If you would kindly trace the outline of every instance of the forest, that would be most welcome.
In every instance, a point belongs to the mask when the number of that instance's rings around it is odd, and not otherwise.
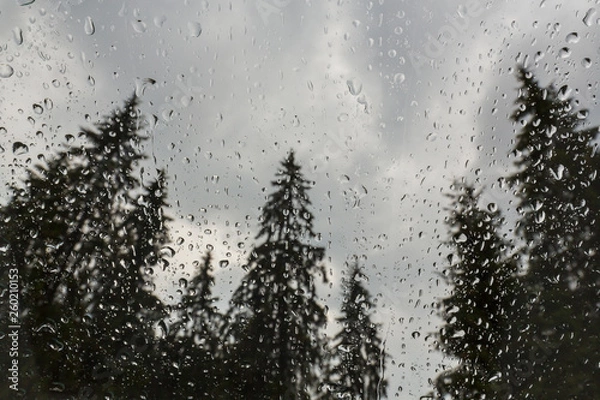
[[[80,129],[78,147],[67,144],[29,171],[21,184],[12,186],[10,201],[0,208],[0,316],[3,324],[0,339],[0,367],[5,372],[18,363],[18,386],[8,379],[0,387],[0,398],[51,399],[376,399],[396,397],[386,375],[390,364],[368,279],[370,272],[356,255],[349,253],[342,284],[343,300],[334,336],[324,333],[330,307],[317,296],[320,283],[328,281],[325,248],[318,245],[309,193],[314,183],[305,175],[292,150],[283,156],[261,215],[254,242],[242,268],[245,274],[224,310],[216,306],[214,260],[210,251],[200,255],[193,278],[185,282],[182,297],[170,305],[153,292],[156,273],[168,267],[170,232],[168,176],[160,169],[149,183],[141,181],[139,170],[149,157],[143,151],[145,121],[139,110],[140,100],[135,94],[93,126]],[[486,189],[458,176],[448,193],[445,242],[450,252],[439,272],[450,289],[448,296],[439,300],[437,311],[442,322],[434,348],[455,362],[430,379],[431,392],[422,394],[422,399],[588,399],[600,396],[600,238],[599,128],[588,123],[589,113],[552,85],[542,86],[532,72],[520,66],[514,70],[519,85],[511,117],[515,131],[511,156],[515,165],[505,178],[513,209],[503,210],[480,200]],[[19,326],[18,340],[13,340],[10,326]]]

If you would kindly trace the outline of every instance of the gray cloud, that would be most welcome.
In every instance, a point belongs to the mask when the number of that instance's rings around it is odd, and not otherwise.
[[[595,106],[597,86],[597,25],[593,17],[589,26],[582,21],[593,3],[582,0],[566,4],[474,1],[376,2],[274,0],[222,1],[132,1],[125,3],[89,0],[53,2],[39,0],[23,8],[13,2],[0,12],[2,25],[0,63],[14,66],[15,75],[0,79],[2,124],[7,130],[0,159],[3,179],[14,180],[13,167],[30,165],[85,122],[84,114],[93,122],[136,89],[144,101],[142,109],[153,123],[147,148],[154,157],[145,169],[165,167],[169,173],[174,239],[182,238],[168,279],[189,275],[192,263],[210,245],[229,266],[217,268],[220,294],[224,304],[242,276],[239,266],[245,260],[257,229],[258,208],[263,204],[279,161],[294,147],[308,177],[316,182],[312,195],[317,228],[328,251],[328,268],[332,274],[332,285],[320,291],[327,301],[339,302],[339,281],[342,265],[350,254],[365,254],[370,276],[369,286],[378,299],[380,321],[384,324],[389,350],[396,364],[389,367],[391,397],[414,398],[429,391],[427,379],[435,377],[443,358],[433,350],[430,333],[438,329],[433,304],[447,290],[437,277],[448,250],[439,243],[447,237],[443,223],[447,201],[443,195],[454,177],[466,175],[491,187],[511,164],[507,157],[514,129],[508,120],[517,86],[510,68],[527,60],[545,80],[568,81],[585,106]],[[11,145],[16,139],[30,145],[29,155],[14,156]],[[53,109],[35,116],[32,105],[52,98]],[[506,206],[510,199],[501,191],[494,191],[487,198]],[[178,288],[163,284],[164,296],[173,296]],[[22,30],[23,44],[15,42],[13,27]]]

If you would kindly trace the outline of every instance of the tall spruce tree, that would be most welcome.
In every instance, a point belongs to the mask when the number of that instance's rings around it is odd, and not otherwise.
[[[303,177],[292,150],[283,162],[272,183],[275,189],[262,209],[261,224],[257,239],[263,239],[252,251],[246,267],[248,271],[241,284],[232,297],[228,332],[229,366],[233,372],[231,389],[233,398],[260,399],[308,399],[317,388],[324,341],[322,331],[326,321],[325,308],[318,302],[315,285],[315,275],[325,273],[321,261],[324,255],[324,248],[311,243],[317,237],[313,231],[313,216],[309,209],[308,191],[312,185]]]
[[[598,218],[600,214],[600,185],[598,174],[600,159],[597,150],[598,127],[589,127],[586,110],[576,110],[574,99],[567,97],[565,88],[558,89],[554,86],[542,87],[530,71],[520,67],[518,74],[520,88],[512,119],[519,128],[514,147],[516,172],[509,178],[517,193],[521,217],[517,231],[524,244],[523,251],[526,257],[527,273],[523,280],[529,294],[528,317],[520,340],[519,369],[513,372],[513,381],[519,383],[521,396],[532,396],[536,398],[587,398],[592,393],[600,393],[600,301],[600,233]]]
[[[165,218],[162,213],[165,193],[158,191],[158,180],[144,188],[135,174],[139,162],[145,158],[140,149],[143,124],[138,108],[138,100],[134,95],[93,129],[83,129],[79,136],[80,146],[66,145],[45,163],[30,171],[22,187],[14,187],[11,201],[0,210],[2,218],[1,235],[7,243],[6,251],[0,254],[4,265],[18,269],[23,287],[21,301],[23,342],[32,350],[34,364],[21,383],[31,398],[49,398],[54,392],[58,397],[100,395],[111,393],[121,396],[131,395],[142,387],[145,373],[140,372],[141,348],[146,352],[148,347],[139,343],[152,339],[151,323],[161,312],[160,302],[146,289],[141,269],[158,260],[160,247],[166,240]]]
[[[383,342],[379,335],[380,325],[371,321],[375,305],[364,283],[368,279],[355,257],[353,262],[347,264],[346,276],[343,280],[343,295],[342,316],[337,319],[343,328],[333,337],[333,353],[331,359],[332,365],[329,374],[328,393],[333,398],[372,400],[379,399],[386,395],[387,387],[387,382],[384,377],[386,355]]]
[[[443,275],[451,289],[451,294],[439,303],[440,315],[445,322],[438,335],[438,348],[448,356],[458,360],[458,366],[443,372],[435,380],[434,398],[442,399],[506,399],[511,390],[506,380],[506,370],[509,364],[509,340],[515,328],[512,323],[516,310],[516,301],[519,296],[515,279],[516,265],[508,253],[507,244],[499,232],[502,221],[499,211],[483,209],[478,205],[480,196],[472,186],[455,181],[455,192],[449,195],[452,200],[451,214],[447,221],[451,236],[448,244],[453,250],[450,257],[451,264]]]

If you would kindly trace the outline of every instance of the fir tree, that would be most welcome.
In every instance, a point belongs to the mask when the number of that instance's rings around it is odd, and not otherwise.
[[[346,278],[343,279],[343,297],[342,316],[337,319],[342,328],[333,339],[333,352],[328,391],[336,398],[374,400],[386,395],[387,382],[384,378],[386,355],[383,342],[379,336],[380,325],[371,321],[375,306],[369,292],[364,286],[364,282],[368,279],[356,259],[351,263],[347,264]]]
[[[315,285],[315,275],[325,273],[321,263],[325,249],[310,243],[317,237],[313,231],[313,216],[309,209],[308,191],[311,185],[303,176],[292,152],[284,160],[273,184],[275,188],[262,210],[261,225],[257,238],[263,240],[253,250],[246,266],[248,271],[241,285],[233,295],[229,315],[230,323],[228,331],[229,366],[233,374],[233,397],[252,399],[308,399],[318,385],[324,339],[321,331],[326,322],[325,308],[318,302]]]
[[[222,353],[219,334],[222,322],[222,317],[219,313],[215,304],[218,299],[212,293],[214,278],[212,274],[212,255],[209,251],[205,256],[202,262],[195,262],[197,269],[196,275],[186,284],[182,298],[176,309],[175,323],[171,329],[167,345],[170,361],[174,360],[178,367],[173,388],[182,398],[186,395],[196,398],[216,398],[221,386],[220,375],[222,371],[220,360]]]
[[[515,279],[516,265],[507,254],[507,244],[499,232],[502,220],[498,210],[488,210],[478,207],[479,195],[472,186],[455,183],[456,192],[450,195],[452,200],[451,215],[447,221],[451,234],[449,245],[454,249],[450,257],[451,263],[444,276],[451,289],[451,295],[440,302],[440,315],[444,322],[438,336],[438,348],[448,356],[456,359],[459,364],[455,368],[445,371],[436,378],[434,397],[441,399],[501,399],[510,394],[511,389],[505,379],[508,362],[509,338],[513,330],[512,321],[515,311],[515,301],[519,297]]]
[[[45,163],[29,172],[22,188],[15,187],[10,201],[0,212],[5,223],[0,229],[8,244],[6,252],[2,253],[2,262],[19,269],[22,284],[22,309],[24,340],[31,348],[34,364],[29,375],[22,381],[31,396],[49,396],[49,392],[59,392],[63,397],[93,392],[99,395],[112,392],[124,396],[127,391],[137,392],[143,385],[143,374],[139,372],[142,347],[146,352],[147,346],[140,344],[152,338],[151,321],[162,313],[160,302],[144,287],[146,280],[142,276],[142,268],[157,260],[160,246],[166,241],[166,229],[161,209],[164,205],[164,193],[157,193],[158,180],[145,189],[134,175],[139,162],[145,158],[139,147],[144,138],[140,134],[143,124],[138,111],[138,99],[134,96],[92,129],[83,129],[79,136],[80,146],[66,145]]]
[[[520,89],[512,119],[519,128],[514,146],[515,164],[518,170],[509,178],[517,193],[521,217],[517,232],[524,243],[523,250],[526,260],[527,273],[523,280],[529,295],[528,309],[529,317],[523,324],[525,328],[519,340],[521,345],[517,370],[513,371],[513,379],[521,388],[520,396],[579,398],[600,392],[600,322],[599,318],[600,278],[600,231],[597,226],[600,213],[600,183],[597,175],[600,161],[595,142],[598,135],[598,127],[590,127],[586,121],[588,110],[577,110],[573,99],[566,96],[564,89],[558,89],[553,86],[542,87],[530,71],[520,67],[518,74]]]

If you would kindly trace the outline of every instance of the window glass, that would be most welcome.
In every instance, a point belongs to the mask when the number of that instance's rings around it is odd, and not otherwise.
[[[442,1],[161,0],[116,2],[100,0],[7,0],[0,10],[0,319],[1,398],[114,399],[126,398],[379,399],[440,399],[595,398],[600,391],[599,244],[597,75],[599,8],[593,1]]]

